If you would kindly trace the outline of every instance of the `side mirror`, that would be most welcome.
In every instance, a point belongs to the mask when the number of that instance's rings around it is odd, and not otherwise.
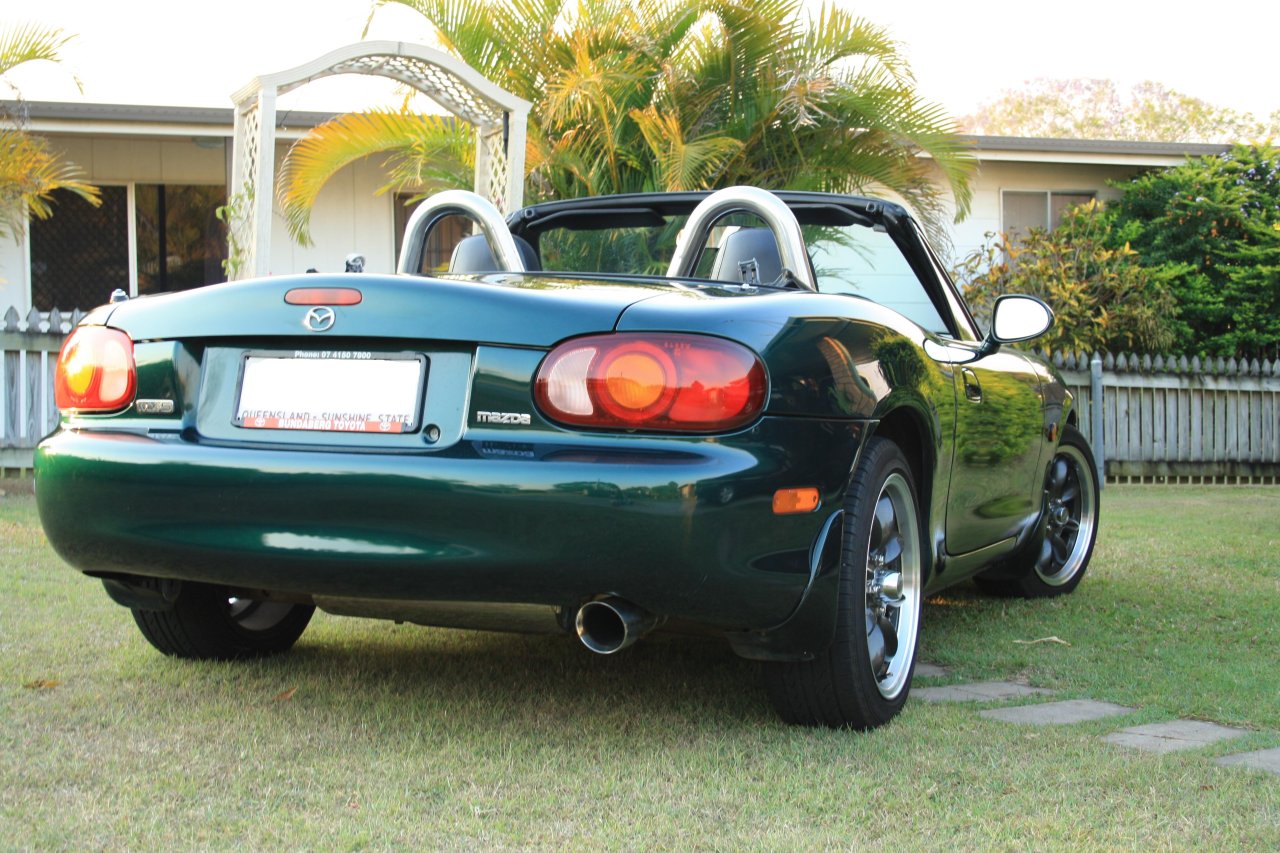
[[[984,357],[997,351],[1002,344],[1026,341],[1044,334],[1053,324],[1054,316],[1049,306],[1037,297],[1025,295],[1005,295],[997,298],[993,311],[992,327],[979,348],[977,357]]]
[[[976,350],[966,346],[951,346],[926,338],[923,344],[924,352],[936,362],[947,364],[966,364],[996,352],[1002,344],[1020,342],[1035,338],[1046,332],[1054,323],[1054,315],[1048,305],[1038,298],[1025,295],[1005,295],[997,298],[993,311],[992,328]]]
[[[1053,324],[1054,314],[1047,304],[1035,297],[1024,295],[1006,295],[998,298],[994,306],[992,326],[988,338],[998,344],[1021,342],[1035,338],[1045,333]]]

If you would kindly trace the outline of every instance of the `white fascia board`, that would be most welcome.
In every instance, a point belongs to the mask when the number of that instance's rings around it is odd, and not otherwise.
[[[234,135],[233,125],[187,124],[178,124],[155,122],[110,122],[56,119],[32,119],[25,127],[33,133],[82,136],[177,137],[181,138],[200,137],[221,137],[230,140]],[[276,129],[276,137],[280,139],[298,139],[305,135],[310,127],[289,128]]]
[[[178,124],[163,122],[96,121],[38,118],[33,118],[26,124],[26,129],[35,133],[52,133],[74,135],[173,136],[180,137],[203,136],[232,136],[232,127],[206,124]]]
[[[1146,167],[1166,167],[1180,165],[1188,160],[1188,155],[1162,154],[1133,154],[1129,153],[1021,151],[994,151],[974,149],[965,152],[978,161],[988,161],[1067,164],[1080,165],[1104,165]]]

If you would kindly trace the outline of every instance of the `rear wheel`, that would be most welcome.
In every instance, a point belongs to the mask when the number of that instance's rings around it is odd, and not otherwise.
[[[1022,553],[988,576],[975,578],[980,588],[991,593],[1032,598],[1062,595],[1073,591],[1082,579],[1089,563],[1096,538],[1099,503],[1099,492],[1094,458],[1086,440],[1074,427],[1066,425],[1057,451],[1046,473],[1041,520],[1034,538]]]
[[[843,550],[835,640],[831,647],[812,661],[765,664],[766,687],[780,716],[789,723],[868,729],[884,724],[898,713],[907,699],[918,645],[923,585],[924,543],[911,471],[900,449],[889,440],[872,438],[862,454],[846,501]]]
[[[289,650],[302,634],[314,613],[314,606],[235,597],[225,587],[194,583],[183,583],[170,610],[161,611],[132,608],[133,617],[144,637],[156,648],[165,654],[182,658],[224,660],[267,656]]]

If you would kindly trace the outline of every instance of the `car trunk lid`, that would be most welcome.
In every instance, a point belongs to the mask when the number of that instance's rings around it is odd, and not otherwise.
[[[105,322],[128,333],[135,341],[221,338],[256,339],[288,336],[319,340],[325,337],[400,339],[418,341],[446,341],[548,347],[567,337],[612,330],[622,312],[630,305],[670,289],[655,283],[602,283],[552,277],[497,274],[471,279],[457,279],[364,275],[320,275],[286,276],[223,284],[154,298],[142,298],[118,304]],[[361,293],[358,305],[287,305],[285,294],[296,289],[353,288]],[[331,324],[306,324],[307,315],[315,307],[329,307],[333,313]]]

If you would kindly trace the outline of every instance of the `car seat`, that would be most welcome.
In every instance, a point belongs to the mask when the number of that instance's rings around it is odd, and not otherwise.
[[[482,233],[462,238],[455,247],[451,257],[448,272],[453,273],[477,273],[501,271],[486,238]],[[539,260],[532,246],[523,238],[512,235],[525,267],[526,271],[541,271],[541,266]]]
[[[727,235],[717,253],[711,275],[712,279],[743,284],[769,284],[776,281],[782,274],[782,263],[773,232],[769,228],[757,227],[753,228],[741,228]]]

